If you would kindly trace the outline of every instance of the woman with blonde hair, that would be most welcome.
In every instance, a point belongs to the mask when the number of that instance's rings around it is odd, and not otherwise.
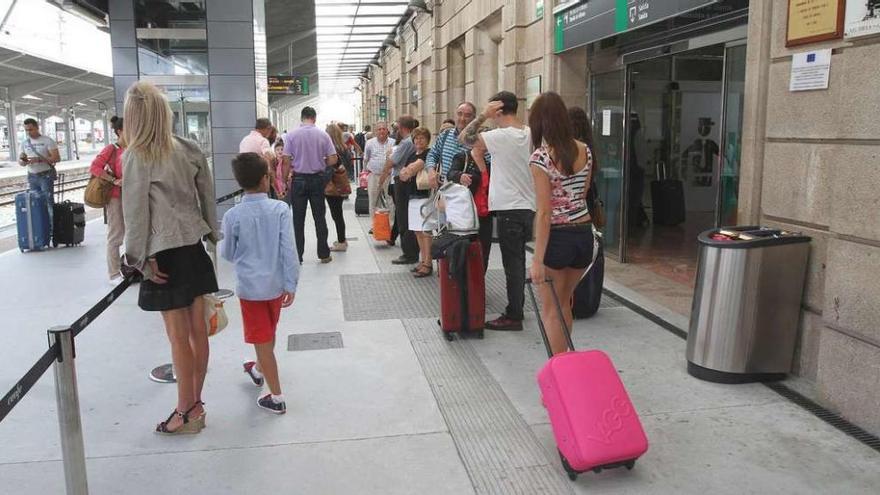
[[[325,199],[336,227],[337,239],[329,250],[333,252],[343,252],[347,250],[346,229],[343,213],[343,202],[351,193],[351,187],[347,170],[350,166],[351,156],[343,141],[342,132],[338,124],[332,123],[326,126],[326,131],[330,137],[339,158],[337,165],[328,167],[331,171],[331,176],[325,188]]]
[[[143,273],[144,280],[140,287],[138,304],[144,311],[160,311],[171,346],[173,366],[177,380],[177,406],[168,418],[157,425],[155,432],[162,434],[199,433],[205,424],[205,412],[201,394],[206,374],[209,354],[203,295],[217,291],[218,287],[212,263],[202,243],[204,239],[216,244],[218,237],[213,179],[205,157],[196,143],[172,134],[173,113],[165,97],[159,89],[149,83],[136,82],[126,92],[124,114],[124,138],[128,146],[123,156],[125,174],[123,178],[123,209],[125,228],[126,263]]]

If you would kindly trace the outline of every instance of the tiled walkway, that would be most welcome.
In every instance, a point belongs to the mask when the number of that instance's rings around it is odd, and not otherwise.
[[[569,483],[560,465],[533,377],[546,358],[530,312],[524,333],[486,333],[485,340],[443,341],[432,319],[390,307],[386,314],[352,317],[341,298],[375,297],[374,287],[344,288],[348,277],[405,271],[388,263],[397,250],[371,246],[365,219],[357,219],[347,210],[349,236],[358,238],[328,266],[317,263],[313,240],[307,244],[300,288],[294,305],[282,318],[277,352],[289,408],[287,416],[273,417],[255,408],[257,392],[241,372],[240,362],[250,354],[241,339],[238,306],[234,299],[227,304],[231,328],[212,339],[212,355],[205,395],[209,425],[200,435],[177,438],[157,437],[151,428],[174,407],[175,387],[147,381],[150,368],[170,359],[160,317],[137,310],[135,290],[128,292],[77,339],[77,366],[91,494],[245,494],[271,485],[284,493],[310,494],[627,493],[637,494],[848,493],[876,494],[880,481],[880,455],[829,426],[761,385],[725,386],[696,381],[684,372],[684,342],[623,306],[603,307],[594,318],[576,323],[575,340],[577,346],[601,348],[611,355],[642,417],[652,447],[632,471],[616,470],[584,475]],[[103,279],[103,225],[91,221],[83,247],[22,255],[15,250],[0,255],[0,392],[4,392],[45,349],[45,328],[73,319],[109,289]],[[22,495],[64,492],[52,375],[45,376],[0,427],[0,493]],[[285,345],[288,335],[339,332],[343,348],[290,352]],[[435,281],[403,278],[396,281],[403,294],[422,292]],[[231,268],[220,266],[221,286],[232,287]],[[489,269],[501,269],[496,250]]]

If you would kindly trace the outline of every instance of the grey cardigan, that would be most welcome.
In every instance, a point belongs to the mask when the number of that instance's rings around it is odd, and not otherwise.
[[[123,155],[123,192],[122,197],[125,232],[126,262],[143,273],[147,279],[152,276],[147,259],[164,250],[195,244],[205,237],[215,243],[219,240],[219,236],[212,174],[204,155],[195,142],[175,136],[173,151],[166,159],[158,163],[145,161],[142,156],[126,151]]]

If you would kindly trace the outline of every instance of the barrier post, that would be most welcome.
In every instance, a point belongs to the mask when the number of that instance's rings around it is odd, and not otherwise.
[[[88,491],[85,455],[74,359],[75,355],[73,335],[70,326],[58,326],[48,330],[49,341],[50,345],[58,344],[58,356],[54,365],[54,373],[63,462],[67,495],[87,495]]]

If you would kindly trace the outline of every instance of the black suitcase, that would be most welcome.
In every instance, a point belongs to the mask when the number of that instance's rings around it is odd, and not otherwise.
[[[684,222],[686,217],[685,210],[685,202],[683,182],[681,180],[669,179],[666,173],[665,166],[663,168],[658,164],[657,174],[659,179],[651,182],[651,193],[652,201],[653,221],[655,225],[675,226]]]
[[[64,194],[64,175],[59,173],[58,184],[60,189],[58,193],[58,198],[53,206],[53,228],[52,241],[53,247],[57,247],[62,244],[69,246],[75,246],[81,244],[84,240],[84,234],[86,221],[84,204],[70,201],[63,200]]]
[[[572,297],[572,311],[573,317],[577,319],[588,318],[594,315],[598,311],[600,304],[603,290],[604,276],[604,253],[603,242],[599,238],[598,247],[598,253],[592,266],[579,283],[576,288]]]
[[[356,215],[370,215],[368,192],[366,188],[362,188],[358,187],[356,191],[355,212]]]

